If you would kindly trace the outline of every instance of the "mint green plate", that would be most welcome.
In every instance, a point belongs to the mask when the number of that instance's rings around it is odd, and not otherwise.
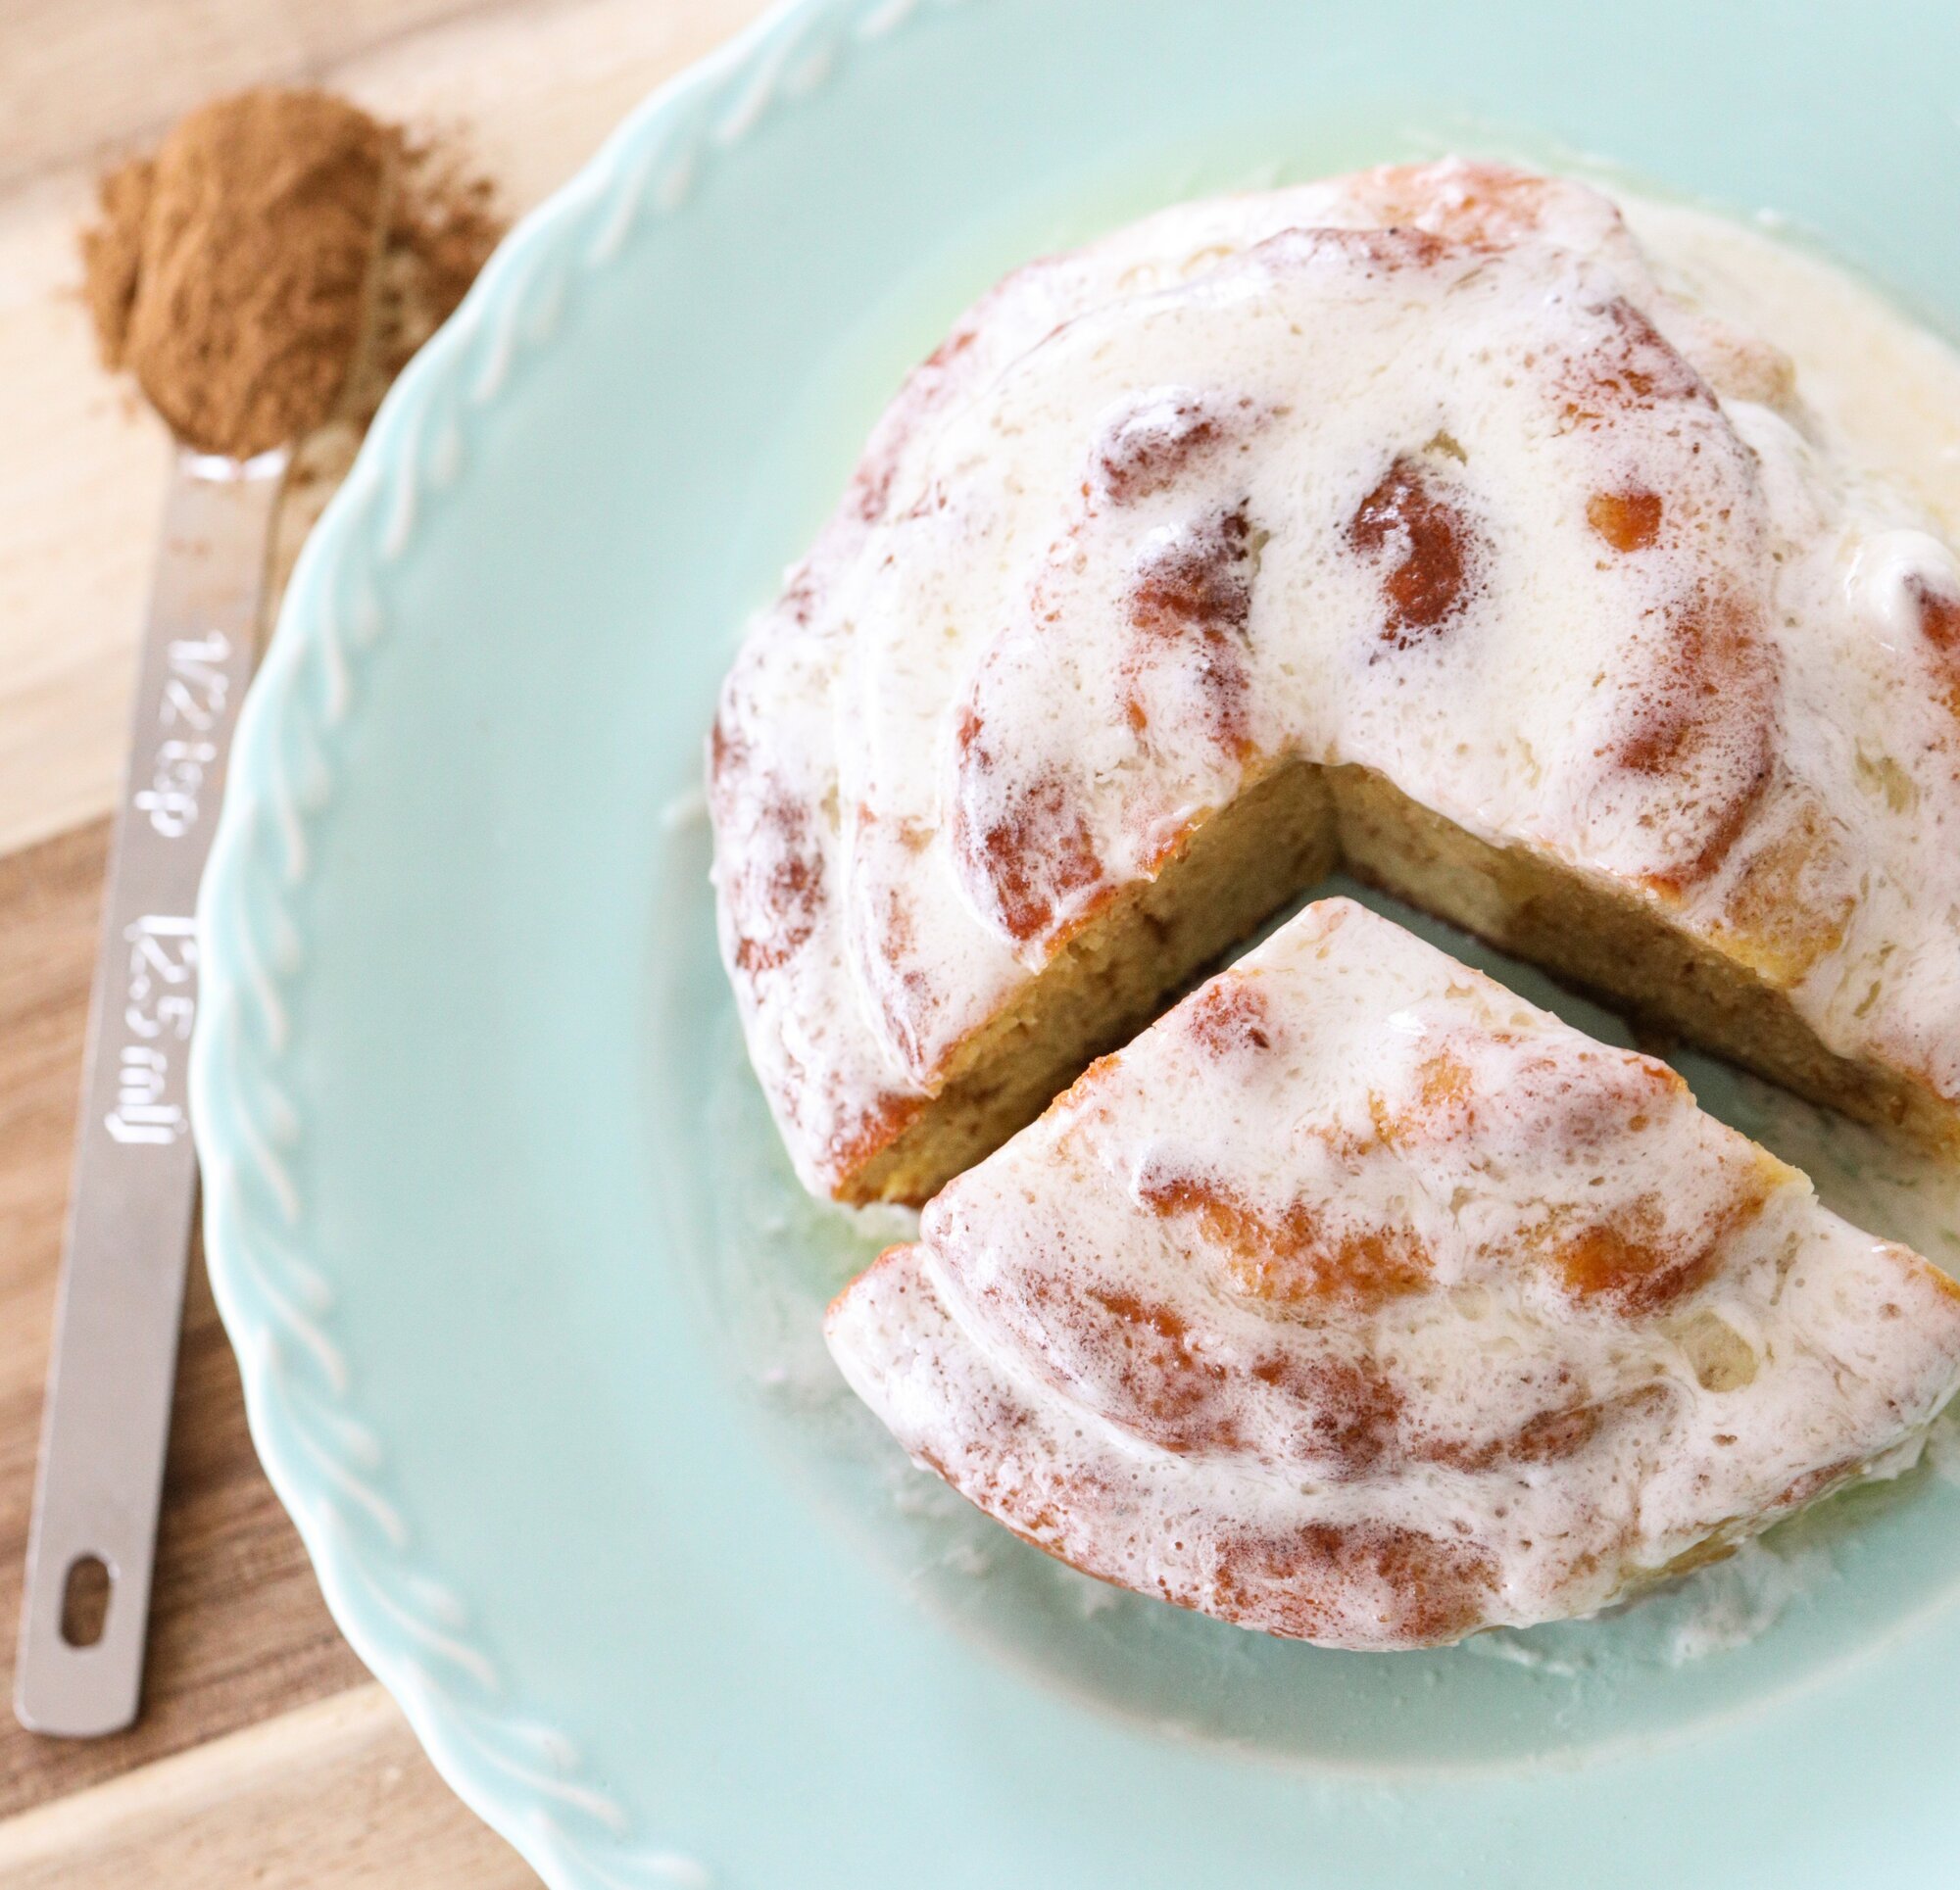
[[[461,314],[408,372],[306,554],[246,716],[202,910],[207,998],[193,1070],[213,1282],[243,1363],[255,1437],[350,1641],[402,1701],[444,1775],[558,1886],[1073,1886],[1952,1884],[1960,1880],[1960,1487],[1936,1466],[1839,1504],[1697,1585],[1606,1621],[1418,1657],[1356,1657],[1272,1642],[1097,1587],[990,1528],[915,1472],[843,1392],[815,1338],[816,1309],[880,1237],[800,1198],[746,1070],[714,953],[697,784],[702,734],[739,628],[829,506],[872,414],[955,311],[1009,264],[1176,196],[1456,147],[1604,164],[1744,212],[1772,206],[1938,320],[1960,315],[1960,9],[1877,1],[1855,14],[1765,4],[1138,4],[1136,0],[816,0],[785,10],[638,112],[583,175],[514,235]],[[1703,1096],[1818,1169],[1826,1187],[1950,1259],[1960,1248],[1945,1203],[1853,1135],[1697,1064]]]

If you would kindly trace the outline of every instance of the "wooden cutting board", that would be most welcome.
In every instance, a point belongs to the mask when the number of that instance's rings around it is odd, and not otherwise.
[[[460,129],[519,211],[569,175],[637,98],[760,12],[760,0],[0,0],[0,1699],[11,1700],[13,1647],[107,836],[168,459],[162,426],[97,367],[76,290],[74,237],[100,170],[214,90],[270,79],[325,82],[390,118]],[[127,1733],[91,1743],[40,1739],[0,1716],[0,1881],[12,1890],[392,1886],[492,1890],[536,1880],[439,1782],[393,1706],[333,1629],[298,1541],[250,1451],[235,1368],[199,1265],[193,1267],[169,1463],[143,1719]],[[287,519],[288,558],[305,520]]]

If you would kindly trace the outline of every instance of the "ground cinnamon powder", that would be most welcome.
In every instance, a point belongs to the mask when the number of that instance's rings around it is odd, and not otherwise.
[[[154,164],[144,158],[127,164],[102,180],[99,190],[103,221],[82,235],[86,294],[102,353],[111,366],[121,365],[136,287],[142,237],[153,183]]]
[[[320,91],[260,88],[205,106],[180,121],[152,159],[133,161],[102,181],[100,222],[82,237],[86,294],[105,362],[129,368],[177,436],[202,451],[239,458],[300,441],[353,405],[368,409],[419,342],[453,310],[502,231],[490,186],[438,145],[416,142],[347,102]]]

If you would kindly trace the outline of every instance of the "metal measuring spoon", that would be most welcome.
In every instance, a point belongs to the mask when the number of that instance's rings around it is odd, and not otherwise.
[[[272,524],[290,455],[284,448],[243,461],[178,449],[165,510],[135,700],[128,774],[116,819],[84,1061],[84,1081],[30,1534],[15,1690],[16,1715],[30,1730],[73,1736],[102,1735],[132,1723],[140,1696],[155,1544],[197,1182],[185,1092],[185,1064],[199,993],[195,899],[219,808],[232,730],[252,671],[269,576]],[[64,1628],[72,1583],[109,1583],[99,1638],[79,1646]]]

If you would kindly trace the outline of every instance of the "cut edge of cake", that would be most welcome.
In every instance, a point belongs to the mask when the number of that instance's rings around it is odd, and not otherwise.
[[[1670,921],[1664,899],[1572,868],[1545,848],[1484,840],[1400,793],[1385,776],[1356,764],[1322,766],[1291,756],[1267,768],[1235,800],[1197,819],[1153,878],[1133,882],[1083,923],[1003,1010],[959,1044],[931,1095],[900,1099],[868,1128],[831,1179],[834,1198],[856,1205],[882,1200],[918,1205],[1031,1121],[1095,1059],[1144,1029],[1177,995],[1288,904],[1339,869],[1485,940],[1654,1031],[1680,1037],[1811,1100],[1897,1134],[1944,1160],[1960,1165],[1960,1107],[1903,1069],[1832,1052],[1762,967],[1719,952]]]

